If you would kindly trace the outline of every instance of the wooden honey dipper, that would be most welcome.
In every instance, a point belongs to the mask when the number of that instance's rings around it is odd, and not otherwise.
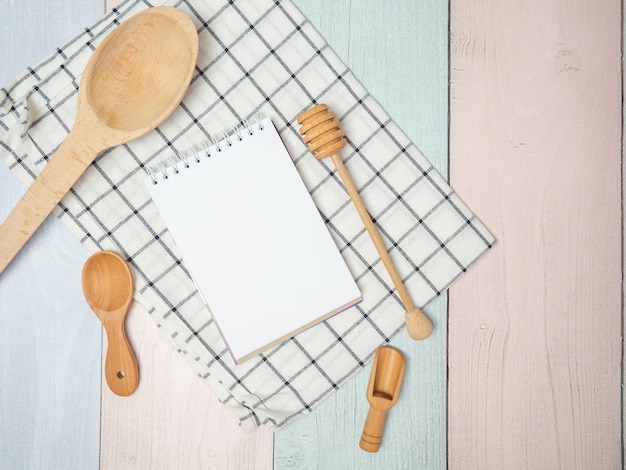
[[[345,146],[344,132],[340,127],[335,114],[328,111],[328,105],[322,104],[313,107],[299,116],[300,131],[304,142],[318,160],[331,156],[330,157],[370,236],[397,290],[406,310],[405,319],[408,333],[411,338],[418,340],[426,338],[431,334],[433,327],[431,322],[421,309],[415,306],[399,275],[365,206],[338,152]]]

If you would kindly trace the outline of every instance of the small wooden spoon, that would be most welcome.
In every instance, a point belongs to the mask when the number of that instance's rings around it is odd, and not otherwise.
[[[405,358],[399,350],[390,346],[381,346],[376,351],[367,390],[366,396],[370,406],[360,441],[360,448],[368,452],[377,452],[380,448],[387,411],[396,404],[399,394],[405,370]]]
[[[138,368],[136,360],[127,338],[125,330],[125,321],[126,315],[133,298],[133,281],[132,274],[126,262],[118,254],[108,251],[101,251],[88,258],[83,268],[82,275],[82,283],[84,295],[89,305],[101,321],[107,334],[108,344],[105,365],[105,376],[110,389],[119,396],[128,396],[134,392],[137,386],[139,377]]]
[[[73,128],[66,139],[0,227],[0,274],[86,169],[103,150],[132,140],[155,128],[175,110],[188,88],[196,62],[198,47],[198,36],[194,25],[188,16],[173,7],[155,7],[138,13],[122,23],[103,40],[91,57],[83,73],[78,91],[77,114]]]

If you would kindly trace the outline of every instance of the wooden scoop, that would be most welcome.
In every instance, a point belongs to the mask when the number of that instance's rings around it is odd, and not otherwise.
[[[377,452],[380,448],[387,411],[396,404],[399,394],[405,370],[405,359],[401,352],[392,346],[381,346],[376,351],[366,394],[370,407],[360,441],[360,448],[368,452]]]
[[[77,113],[74,125],[68,136],[8,217],[0,227],[0,274],[30,237],[98,155],[105,149],[128,142],[153,129],[169,116],[179,104],[189,85],[196,62],[198,46],[198,35],[193,22],[183,13],[172,7],[155,7],[136,14],[121,24],[104,39],[92,55],[83,73],[78,92]]]
[[[139,376],[137,363],[127,338],[125,330],[125,318],[133,298],[133,281],[132,274],[126,262],[118,254],[108,251],[101,251],[88,258],[83,268],[82,275],[82,283],[84,295],[89,305],[103,324],[107,335],[108,343],[105,365],[105,376],[110,389],[116,394],[122,396],[128,396],[134,392],[138,384]]]
[[[392,280],[405,307],[405,321],[408,333],[411,338],[418,340],[424,339],[432,333],[433,327],[431,322],[428,318],[413,302],[401,279],[367,210],[338,152],[345,146],[344,132],[340,127],[335,114],[328,111],[328,106],[323,103],[310,109],[298,117],[300,132],[303,137],[304,142],[317,159],[322,159],[329,156],[341,178],[346,190],[351,198],[378,252],[380,257]]]

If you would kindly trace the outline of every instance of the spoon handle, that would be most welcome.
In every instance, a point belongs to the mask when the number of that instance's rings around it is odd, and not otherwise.
[[[63,197],[75,183],[101,150],[90,144],[83,133],[72,131],[32,184],[0,227],[0,274],[2,272]]]
[[[107,336],[108,343],[105,364],[105,375],[108,386],[114,393],[120,396],[128,396],[132,394],[137,387],[139,379],[138,365],[134,354],[127,338],[124,326],[124,317],[120,321],[105,321],[104,325]]]

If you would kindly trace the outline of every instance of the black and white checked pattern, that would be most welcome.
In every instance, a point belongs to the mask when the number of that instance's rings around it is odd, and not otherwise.
[[[263,424],[276,429],[309,412],[368,362],[376,349],[403,328],[404,309],[370,239],[333,168],[309,155],[297,131],[297,115],[317,103],[326,102],[341,120],[349,140],[342,156],[415,302],[423,306],[446,290],[479,256],[491,247],[495,240],[358,81],[290,1],[252,0],[198,0],[155,2],[129,0],[19,76],[0,93],[0,155],[26,184],[30,184],[68,133],[75,118],[76,94],[82,71],[94,48],[119,22],[147,7],[163,4],[177,7],[191,16],[199,31],[200,49],[195,76],[183,103],[164,124],[144,137],[103,153],[64,199],[55,212],[91,250],[108,249],[122,253],[133,267],[139,301],[246,431]],[[272,118],[362,292],[364,302],[240,365],[234,365],[207,310],[190,278],[177,249],[144,186],[145,169],[255,115]],[[201,217],[203,201],[179,201],[196,206]]]

